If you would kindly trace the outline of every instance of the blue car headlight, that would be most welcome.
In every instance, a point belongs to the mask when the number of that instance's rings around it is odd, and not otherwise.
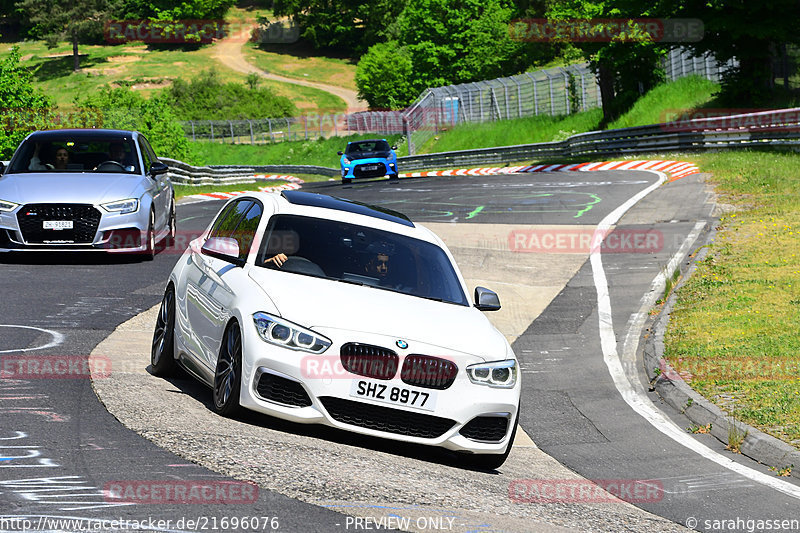
[[[319,354],[324,352],[331,344],[330,340],[311,330],[288,321],[263,312],[257,312],[252,316],[259,336],[266,342],[286,348]]]
[[[518,372],[517,362],[513,359],[476,364],[466,367],[467,374],[471,382],[476,384],[499,388],[513,388],[516,384]]]

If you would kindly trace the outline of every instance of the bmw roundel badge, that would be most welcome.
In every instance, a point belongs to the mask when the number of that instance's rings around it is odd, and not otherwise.
[[[402,340],[398,340],[397,339],[396,344],[399,348],[404,349],[408,348],[408,344],[406,341]]]

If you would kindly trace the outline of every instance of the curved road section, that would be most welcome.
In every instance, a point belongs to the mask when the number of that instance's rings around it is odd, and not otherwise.
[[[398,209],[435,230],[449,245],[471,286],[483,284],[498,291],[505,308],[491,316],[513,343],[523,365],[523,407],[520,425],[533,440],[519,437],[507,463],[496,472],[467,471],[449,453],[347,434],[326,428],[296,425],[252,413],[234,421],[215,416],[208,406],[210,392],[188,379],[161,380],[146,372],[153,319],[167,273],[178,256],[165,250],[152,264],[93,258],[18,258],[3,267],[3,294],[18,295],[0,301],[1,316],[10,317],[0,356],[41,364],[72,358],[88,366],[101,406],[81,371],[68,380],[41,372],[0,381],[0,500],[5,518],[40,519],[44,516],[173,520],[169,524],[146,527],[158,530],[201,530],[186,517],[222,520],[232,516],[278,518],[257,523],[262,529],[335,531],[389,528],[419,531],[544,531],[577,530],[678,531],[688,527],[708,531],[747,530],[748,520],[772,520],[771,525],[798,518],[793,492],[764,482],[752,461],[725,453],[713,439],[675,439],[663,425],[689,426],[680,414],[663,409],[647,391],[637,354],[642,312],[664,266],[700,244],[711,217],[707,191],[695,176],[662,186],[656,173],[611,171],[577,175],[560,173],[367,183],[348,188],[323,184],[314,190]],[[201,229],[221,205],[218,201],[179,205],[180,229]],[[191,495],[207,485],[220,489],[216,500]],[[179,503],[163,503],[163,493],[183,496]]]

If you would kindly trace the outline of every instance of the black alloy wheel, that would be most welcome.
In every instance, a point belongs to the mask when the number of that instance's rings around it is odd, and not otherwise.
[[[214,411],[221,415],[228,417],[232,416],[240,409],[239,396],[241,386],[242,358],[242,346],[240,329],[237,321],[232,321],[227,327],[222,344],[215,371],[213,387],[213,403]]]
[[[175,299],[175,293],[171,284],[165,292],[157,318],[151,346],[151,370],[154,375],[165,377],[173,375],[177,367],[174,357]]]

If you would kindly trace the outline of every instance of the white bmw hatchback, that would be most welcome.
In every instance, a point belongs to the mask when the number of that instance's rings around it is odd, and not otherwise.
[[[281,194],[259,193],[238,196],[227,203],[201,237],[192,242],[170,275],[155,328],[151,356],[151,372],[160,376],[172,374],[178,364],[212,389],[214,410],[227,417],[242,407],[296,422],[319,423],[362,434],[441,447],[467,454],[471,465],[494,469],[506,461],[516,429],[520,402],[520,366],[508,342],[481,312],[500,309],[498,295],[478,286],[470,303],[466,285],[448,249],[436,235],[397,212],[315,193],[286,191]]]

